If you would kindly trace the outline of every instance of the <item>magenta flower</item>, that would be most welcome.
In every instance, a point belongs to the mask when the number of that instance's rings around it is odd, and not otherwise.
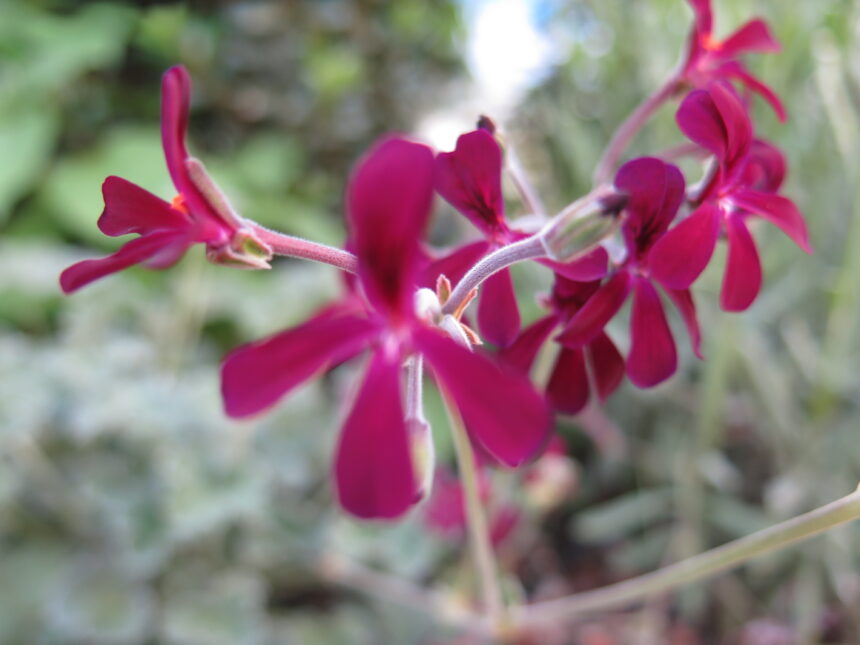
[[[162,140],[167,166],[178,195],[169,203],[127,180],[114,176],[108,177],[102,185],[105,207],[98,221],[98,228],[107,236],[120,236],[136,233],[138,237],[126,243],[115,253],[105,258],[78,262],[61,273],[60,283],[64,293],[70,293],[98,279],[137,264],[156,269],[166,268],[177,262],[191,245],[202,242],[207,248],[207,257],[214,262],[238,264],[250,268],[268,268],[271,251],[230,207],[226,200],[209,178],[199,161],[189,156],[185,144],[190,101],[190,79],[184,67],[176,66],[165,72],[162,81],[161,119]]]
[[[621,167],[615,177],[615,188],[629,195],[622,229],[627,255],[612,275],[598,288],[569,320],[564,330],[555,340],[568,348],[582,348],[598,338],[606,325],[633,291],[633,301],[630,326],[631,346],[626,362],[626,372],[632,383],[640,387],[651,387],[669,378],[677,368],[676,349],[659,294],[653,283],[661,280],[651,272],[654,250],[675,216],[684,197],[684,179],[678,168],[655,158],[644,157],[632,160]],[[700,333],[691,292],[662,283],[662,288],[678,309],[688,329],[694,352],[700,357]]]
[[[804,251],[811,253],[805,219],[791,200],[776,194],[785,175],[785,162],[779,151],[769,144],[754,139],[752,124],[744,105],[731,85],[715,81],[704,90],[693,91],[684,99],[676,115],[677,124],[686,136],[715,155],[718,166],[698,196],[699,207],[666,234],[656,245],[653,253],[652,274],[664,284],[676,289],[685,289],[699,276],[709,262],[721,230],[727,234],[729,253],[721,291],[721,307],[728,311],[742,311],[749,307],[758,295],[762,280],[762,270],[757,250],[747,226],[749,217],[759,216],[779,227]]]
[[[688,0],[695,14],[693,29],[690,35],[688,48],[681,75],[696,87],[703,87],[713,80],[737,80],[751,91],[759,94],[770,104],[781,121],[786,121],[786,114],[781,102],[773,90],[750,73],[742,62],[736,59],[741,55],[753,52],[771,53],[780,51],[780,45],[771,33],[767,24],[764,20],[756,18],[749,21],[723,40],[716,40],[713,36],[713,19],[711,0]]]
[[[442,321],[415,311],[416,289],[422,259],[419,244],[430,214],[433,195],[434,158],[429,147],[400,138],[390,138],[376,145],[358,166],[348,187],[347,208],[352,247],[358,259],[357,291],[364,292],[364,307],[353,293],[300,326],[233,351],[223,362],[222,389],[227,413],[233,417],[249,417],[270,407],[295,387],[322,370],[370,348],[372,354],[362,383],[342,429],[334,465],[338,500],[347,511],[364,518],[395,518],[404,512],[423,495],[412,453],[410,431],[401,397],[401,371],[404,360],[416,353],[422,356],[438,382],[456,404],[472,440],[504,465],[517,466],[535,454],[546,439],[551,420],[546,402],[525,379],[458,342],[434,324],[459,325],[452,317]]]
[[[561,347],[553,367],[546,389],[547,396],[556,411],[568,414],[578,414],[588,402],[591,388],[588,377],[590,370],[598,399],[602,402],[618,387],[623,379],[625,369],[624,360],[612,341],[601,329],[595,337],[580,347]],[[528,373],[541,347],[553,332],[565,326],[599,289],[600,281],[578,282],[556,275],[554,287],[545,302],[551,313],[539,319],[526,328],[514,343],[501,352],[503,359],[524,373]]]
[[[433,282],[438,275],[443,274],[455,283],[479,259],[488,252],[526,237],[528,233],[511,227],[506,220],[502,186],[502,174],[503,160],[501,147],[491,133],[483,128],[459,136],[454,152],[439,154],[436,159],[436,188],[440,195],[469,220],[485,236],[485,240],[471,243],[428,266],[426,282]],[[520,317],[510,271],[506,268],[489,277],[484,283],[479,296],[477,318],[478,327],[483,337],[498,347],[507,347],[515,340],[520,329]],[[590,280],[606,275],[607,255],[601,248],[582,259],[572,263],[562,264],[546,260],[542,262],[565,275],[576,280]]]

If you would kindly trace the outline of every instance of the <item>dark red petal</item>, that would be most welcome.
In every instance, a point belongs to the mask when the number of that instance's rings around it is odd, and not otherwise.
[[[630,289],[630,277],[627,271],[619,271],[597,290],[585,304],[571,319],[561,334],[557,337],[556,341],[571,348],[580,347],[594,339],[618,311],[628,296]]]
[[[541,347],[558,324],[558,319],[552,314],[536,321],[523,330],[514,343],[500,351],[499,356],[504,362],[527,376]]]
[[[732,193],[731,201],[740,208],[757,214],[769,221],[779,228],[803,250],[808,253],[812,253],[812,249],[809,243],[808,233],[804,217],[792,201],[782,196],[750,190],[740,190]]]
[[[666,292],[677,308],[680,313],[685,324],[694,354],[700,359],[705,360],[701,350],[701,333],[697,317],[695,303],[689,289],[683,290],[666,289]]]
[[[727,133],[720,113],[708,91],[699,89],[691,92],[685,97],[676,113],[676,123],[684,135],[694,142],[713,153],[721,162],[727,158]]]
[[[167,70],[162,77],[161,98],[161,120],[162,142],[169,173],[175,185],[180,192],[184,192],[188,182],[184,162],[188,155],[185,142],[190,106],[191,82],[187,70],[182,66],[174,66]]]
[[[547,396],[554,409],[564,414],[577,414],[584,408],[588,401],[589,393],[589,385],[583,353],[581,349],[562,348],[555,363],[547,388]]]
[[[707,202],[659,238],[648,254],[647,263],[651,276],[667,287],[673,289],[686,289],[695,281],[706,267],[714,251],[720,230],[721,210],[716,206]]]
[[[488,252],[489,244],[485,239],[462,246],[441,257],[431,260],[421,271],[422,276],[420,280],[421,285],[435,290],[437,278],[441,275],[446,276],[453,285],[457,284],[471,267]]]
[[[642,157],[631,160],[620,167],[614,181],[616,187],[629,195],[626,210],[628,215],[623,225],[628,235],[632,237],[638,251],[645,251],[666,230],[675,216],[684,197],[684,179],[679,169],[675,166],[653,157]]]
[[[502,153],[499,145],[491,134],[484,130],[480,129],[460,136],[453,152],[439,154],[436,158],[436,188],[440,195],[486,234],[507,226],[504,221],[504,203],[501,184],[502,172]]]
[[[98,227],[105,235],[118,236],[134,233],[144,234],[159,229],[175,229],[188,228],[191,224],[187,215],[171,207],[169,203],[131,182],[117,176],[108,176],[103,183],[102,188],[105,207],[98,221]]]
[[[391,137],[377,142],[354,169],[348,188],[347,205],[352,241],[359,263],[359,274],[368,296],[375,305],[388,309],[411,310],[419,253],[419,245],[430,214],[433,192],[433,153],[429,147],[399,137]]]
[[[587,356],[591,366],[598,397],[603,402],[619,386],[623,379],[625,372],[625,365],[623,357],[607,334],[601,333],[592,341],[586,347]]]
[[[520,331],[520,316],[512,278],[509,269],[505,268],[492,275],[483,283],[478,304],[478,312],[477,317],[479,329],[484,339],[499,347],[506,347],[513,343]]]
[[[556,273],[568,279],[580,282],[586,282],[603,278],[608,274],[608,252],[602,247],[598,247],[581,258],[572,262],[562,263],[549,260],[538,260],[543,264],[551,269]]]
[[[222,394],[227,415],[236,418],[247,417],[266,410],[294,388],[331,365],[346,360],[361,351],[378,328],[365,318],[352,314],[346,314],[337,308],[329,308],[298,326],[270,337],[235,349],[224,360],[221,368]]]
[[[154,232],[134,239],[126,243],[112,255],[101,259],[87,260],[74,264],[63,271],[60,277],[60,284],[63,291],[68,294],[100,278],[151,259],[168,249],[185,250],[192,243],[184,232],[171,231]]]
[[[757,250],[754,241],[741,217],[734,216],[728,218],[726,223],[728,235],[728,257],[720,297],[722,309],[726,311],[742,311],[747,309],[758,295],[762,281],[762,271]]]
[[[734,57],[753,52],[772,53],[779,52],[781,48],[779,43],[772,34],[766,22],[760,19],[753,19],[743,25],[719,44],[718,51],[721,56],[727,58]]]
[[[757,93],[769,103],[780,121],[784,123],[787,119],[787,115],[784,107],[780,99],[772,89],[757,78],[748,72],[746,68],[740,63],[736,61],[730,61],[722,65],[714,71],[714,75],[720,77],[737,79],[751,91]]]
[[[660,297],[648,280],[641,278],[636,278],[634,288],[634,297],[631,318],[631,346],[627,361],[627,373],[630,381],[639,387],[652,387],[666,380],[676,371],[677,365],[676,349],[670,328],[667,322]]]
[[[748,153],[752,140],[752,124],[746,107],[732,86],[727,82],[717,82],[709,83],[708,89],[724,123],[727,139],[727,145],[725,162],[727,166],[732,168]]]
[[[473,352],[434,330],[419,328],[415,334],[416,344],[425,357],[440,386],[449,393],[460,412],[467,430],[472,438],[500,462],[509,466],[517,466],[534,456],[546,442],[551,426],[551,414],[546,401],[523,375],[484,356]]]
[[[343,508],[357,517],[368,519],[393,519],[403,514],[420,498],[400,393],[400,356],[391,361],[378,351],[372,359],[357,397],[341,431],[335,462],[335,475],[338,499]]]

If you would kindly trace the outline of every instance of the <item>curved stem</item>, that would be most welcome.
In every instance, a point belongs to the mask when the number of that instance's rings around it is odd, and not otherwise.
[[[462,485],[470,547],[480,582],[483,609],[491,625],[498,625],[504,611],[501,589],[491,543],[487,518],[480,499],[478,474],[473,450],[459,413],[447,394],[443,390],[442,397],[449,420]]]
[[[305,259],[328,264],[344,271],[356,273],[358,268],[356,256],[345,250],[307,240],[268,229],[256,223],[248,222],[260,240],[270,246],[273,252],[278,255]]]
[[[642,127],[664,102],[669,99],[676,88],[678,79],[677,74],[672,74],[661,86],[638,106],[616,130],[595,169],[593,181],[594,185],[600,185],[609,181],[623,153],[631,141]]]
[[[474,265],[458,283],[443,306],[442,311],[445,315],[455,313],[473,290],[489,277],[501,269],[521,261],[539,258],[546,256],[546,250],[541,239],[535,235],[505,246],[487,255]]]
[[[513,619],[518,627],[567,621],[582,614],[619,608],[636,601],[641,601],[654,594],[676,589],[682,585],[701,580],[765,554],[806,539],[840,525],[860,518],[860,485],[855,492],[829,504],[771,527],[650,573],[599,589],[519,608]]]

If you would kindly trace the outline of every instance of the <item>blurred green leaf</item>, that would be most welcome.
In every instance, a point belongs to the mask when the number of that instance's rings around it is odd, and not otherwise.
[[[0,224],[7,218],[14,203],[34,186],[48,163],[55,144],[59,126],[57,114],[51,109],[10,112],[0,108],[0,149],[7,157],[7,162],[0,164]]]

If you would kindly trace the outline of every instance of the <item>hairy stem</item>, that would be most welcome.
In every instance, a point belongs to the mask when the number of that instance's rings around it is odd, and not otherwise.
[[[860,485],[856,492],[802,515],[703,553],[647,574],[602,588],[520,608],[512,618],[519,628],[540,624],[554,624],[572,619],[586,613],[615,609],[711,576],[744,563],[756,557],[809,538],[840,525],[860,518]]]
[[[532,236],[505,246],[487,255],[474,265],[458,283],[445,303],[442,309],[444,314],[452,314],[456,312],[472,291],[491,275],[504,268],[521,261],[538,258],[546,256],[546,250],[539,236]]]
[[[622,155],[634,137],[649,119],[665,101],[669,99],[677,86],[677,75],[673,74],[653,93],[642,102],[626,119],[615,132],[596,167],[593,180],[594,185],[600,185],[609,181]]]
[[[463,487],[466,517],[471,553],[477,570],[481,588],[482,607],[491,625],[497,625],[503,614],[503,603],[497,568],[490,539],[488,522],[480,499],[478,475],[474,453],[461,418],[456,408],[447,393],[443,392],[443,399],[448,416],[452,434],[461,482]]]
[[[252,222],[248,222],[260,240],[270,246],[273,252],[278,255],[300,258],[328,264],[344,271],[351,273],[357,273],[357,257],[350,252],[334,247],[310,241],[271,230]]]

